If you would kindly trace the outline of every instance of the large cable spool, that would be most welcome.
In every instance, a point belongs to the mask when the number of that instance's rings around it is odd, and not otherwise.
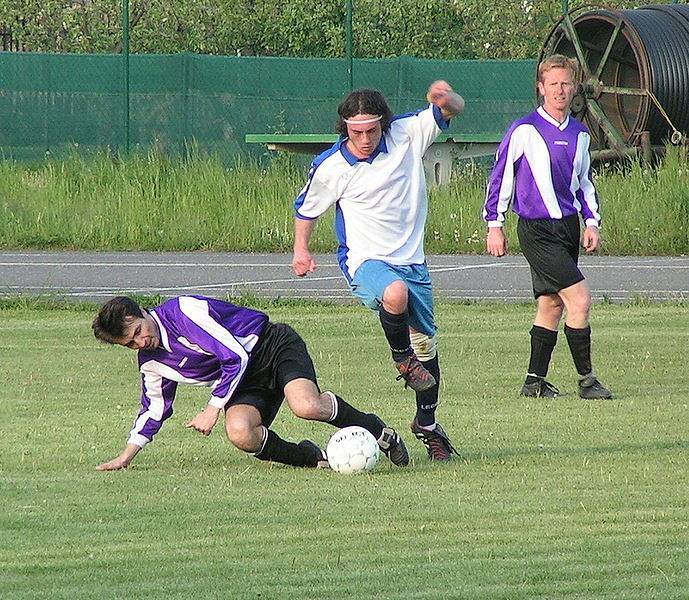
[[[591,132],[592,146],[600,157],[634,153],[641,147],[646,153],[668,142],[679,144],[689,133],[689,5],[665,4],[630,10],[607,10],[573,11],[564,15],[551,31],[544,44],[540,60],[557,53],[577,58],[581,66],[581,83],[572,104],[572,112],[578,118],[585,121]]]

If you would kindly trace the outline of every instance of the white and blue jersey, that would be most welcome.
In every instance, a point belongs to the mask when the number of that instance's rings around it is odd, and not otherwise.
[[[483,215],[490,228],[503,226],[506,212],[510,205],[515,213],[524,219],[560,219],[580,213],[587,226],[600,226],[599,202],[591,179],[589,150],[590,136],[584,124],[569,116],[563,123],[559,123],[540,107],[535,111],[513,123],[498,148],[495,165],[488,183]]]
[[[342,138],[330,148],[315,158],[310,169],[307,182],[295,201],[296,218],[307,220],[317,219],[333,204],[336,208],[335,228],[339,244],[338,261],[345,276],[350,283],[359,266],[366,260],[380,260],[393,265],[424,264],[424,231],[427,212],[427,194],[422,158],[425,152],[448,123],[437,106],[430,105],[424,110],[395,117],[373,154],[365,159],[357,159],[346,147],[347,138]]]

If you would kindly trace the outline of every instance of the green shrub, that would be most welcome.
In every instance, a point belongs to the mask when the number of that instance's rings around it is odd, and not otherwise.
[[[168,53],[187,52],[216,54],[309,57],[341,57],[345,55],[345,0],[292,0],[288,2],[261,0],[189,0],[168,2],[131,0],[131,51],[141,53]],[[443,59],[497,59],[536,58],[548,33],[561,14],[562,0],[515,0],[487,3],[482,0],[400,0],[393,2],[378,0],[355,0],[354,5],[354,52],[356,57],[383,57],[404,55]],[[121,41],[121,0],[78,1],[66,3],[61,0],[15,0],[0,4],[0,24],[9,27],[27,50],[49,52],[119,52]],[[622,8],[658,3],[627,0],[597,0],[593,2],[573,1],[569,7],[600,6]]]

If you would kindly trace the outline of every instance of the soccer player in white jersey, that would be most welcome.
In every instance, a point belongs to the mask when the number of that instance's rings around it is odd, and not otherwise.
[[[545,380],[561,319],[566,309],[564,330],[579,379],[578,389],[580,397],[588,399],[612,399],[612,393],[595,377],[591,360],[591,330],[589,322],[591,295],[586,281],[578,266],[580,235],[580,217],[584,224],[582,246],[588,254],[600,247],[600,219],[598,198],[592,182],[589,155],[590,136],[585,126],[570,115],[570,106],[575,91],[578,65],[575,60],[559,55],[553,55],[541,63],[538,70],[538,89],[544,103],[533,112],[512,124],[497,151],[496,162],[489,181],[484,208],[484,217],[488,224],[487,251],[498,258],[507,254],[507,241],[502,228],[508,206],[518,215],[518,235],[522,251],[530,266],[537,313],[530,333],[531,345],[530,362],[521,394],[530,397],[557,397],[560,390]]]
[[[339,243],[338,261],[354,295],[366,306],[377,312],[399,374],[416,393],[417,410],[411,426],[413,432],[424,444],[431,460],[449,460],[454,450],[447,435],[436,419],[440,374],[436,345],[431,282],[425,260],[423,241],[427,209],[427,195],[422,156],[452,117],[463,111],[464,101],[445,81],[435,81],[427,92],[428,107],[413,113],[394,117],[381,92],[365,89],[352,91],[338,107],[340,139],[331,148],[315,158],[310,169],[307,182],[295,201],[296,213],[293,270],[299,277],[314,272],[316,264],[309,250],[309,241],[315,222],[330,206],[335,205],[335,226]]]

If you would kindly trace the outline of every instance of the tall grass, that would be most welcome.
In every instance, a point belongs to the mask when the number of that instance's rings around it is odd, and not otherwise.
[[[255,161],[240,161],[228,168],[215,158],[194,153],[187,159],[172,159],[154,152],[119,160],[103,154],[85,157],[76,154],[65,160],[49,159],[35,166],[8,161],[0,162],[0,248],[46,248],[146,250],[289,251],[292,244],[293,200],[305,182],[306,168],[286,155],[278,155],[266,168]],[[671,147],[662,163],[653,171],[637,162],[606,168],[596,177],[603,210],[605,251],[612,254],[676,254],[689,252],[689,157],[687,151]],[[426,249],[431,253],[482,253],[485,226],[481,218],[486,176],[485,170],[473,164],[457,169],[450,184],[431,189]],[[314,251],[329,252],[335,247],[331,214],[320,220],[311,245]],[[515,230],[516,217],[508,218],[507,232],[514,250],[519,250]]]

